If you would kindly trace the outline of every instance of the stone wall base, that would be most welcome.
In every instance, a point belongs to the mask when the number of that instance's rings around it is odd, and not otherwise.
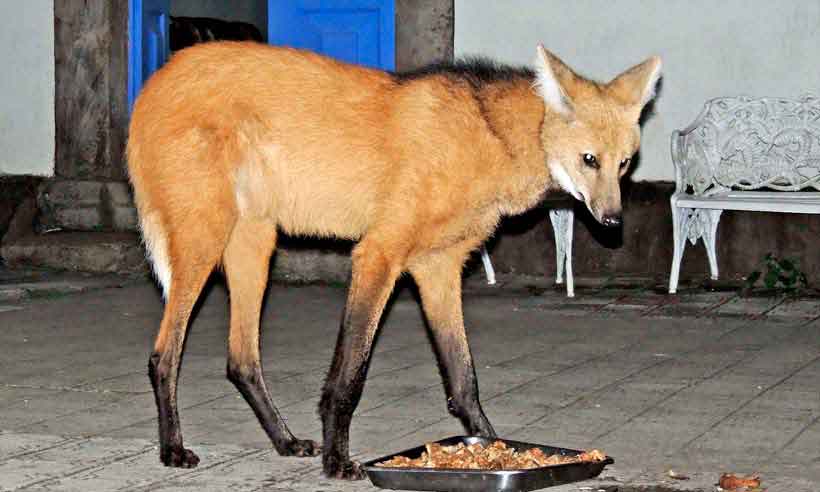
[[[136,231],[136,214],[132,205],[126,205],[126,190],[121,183],[59,181],[45,184],[39,200],[40,230],[46,230],[52,219],[65,232],[17,234],[4,240],[1,254],[8,264],[27,264],[73,270],[126,273],[147,270]],[[668,279],[672,254],[672,229],[669,200],[674,187],[671,183],[644,183],[629,183],[623,190],[624,228],[611,231],[600,227],[581,204],[577,202],[572,259],[576,277],[607,277],[611,278],[650,277],[662,282]],[[812,285],[820,284],[820,259],[816,246],[820,231],[820,215],[728,211],[723,214],[718,231],[718,259],[721,280],[739,281],[761,267],[765,254],[796,260]],[[553,277],[555,273],[555,244],[546,208],[537,208],[523,215],[505,219],[488,246],[496,272]],[[299,240],[282,236],[273,263],[272,278],[296,281],[320,281],[345,282],[349,277],[351,243],[319,240]],[[702,241],[694,245],[687,243],[681,270],[681,282],[706,280],[709,276],[708,263]],[[469,272],[484,275],[476,252],[469,266]],[[108,232],[95,232],[99,216],[111,221]],[[43,198],[47,194],[49,202],[43,207]]]
[[[129,232],[55,232],[44,234],[31,234],[7,240],[0,247],[0,253],[6,265],[13,268],[30,267],[46,268],[64,271],[149,275],[150,271],[138,234]],[[291,247],[285,246],[278,248],[271,265],[271,279],[292,282],[328,282],[347,283],[350,272],[350,255],[343,250],[307,248],[303,246]]]
[[[59,229],[73,231],[129,231],[133,232],[137,230],[137,214],[133,202],[132,194],[129,184],[124,181],[108,181],[53,179],[43,183],[39,191],[37,201],[39,212],[38,222],[41,230]]]

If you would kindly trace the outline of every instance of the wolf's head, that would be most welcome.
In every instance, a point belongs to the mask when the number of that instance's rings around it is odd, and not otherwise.
[[[546,163],[555,182],[563,189],[585,204],[596,219],[605,226],[617,226],[621,224],[622,211],[619,180],[629,168],[632,157],[639,149],[640,135],[639,118],[644,107],[654,96],[654,89],[660,75],[661,59],[653,57],[625,71],[606,84],[594,82],[577,75],[557,57],[539,45],[537,50],[536,71],[536,86],[545,103],[548,114],[544,122],[541,137],[546,157]]]

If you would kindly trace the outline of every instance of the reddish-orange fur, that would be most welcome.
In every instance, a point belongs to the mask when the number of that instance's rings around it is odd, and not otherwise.
[[[461,313],[460,272],[466,256],[490,235],[503,215],[522,213],[537,203],[546,192],[574,188],[597,218],[620,212],[618,163],[636,151],[639,139],[637,119],[657,76],[659,61],[653,58],[605,86],[580,78],[552,55],[540,50],[538,82],[556,80],[569,110],[541,95],[531,80],[519,77],[474,87],[462,79],[435,74],[401,82],[390,74],[343,63],[305,51],[250,43],[222,42],[199,45],[179,52],[147,82],[134,107],[127,151],[129,168],[145,240],[168,299],[151,364],[159,408],[163,461],[180,466],[196,465],[183,451],[175,404],[177,369],[189,313],[210,271],[223,264],[231,293],[230,373],[248,400],[261,399],[266,420],[277,422],[259,371],[258,330],[260,304],[277,232],[359,240],[353,254],[353,276],[339,346],[323,400],[323,411],[354,403],[380,314],[398,275],[408,270],[416,278],[440,357],[448,357],[448,393],[459,395],[454,412],[475,432],[492,433],[479,407]],[[347,461],[346,424],[325,416],[325,471],[338,476],[355,476],[360,472]],[[314,455],[311,445],[277,429],[270,432],[279,452]],[[600,169],[594,172],[579,163],[578,155],[592,151],[600,156]],[[350,388],[350,394],[335,395],[335,387]],[[566,174],[560,187],[552,172]],[[338,446],[326,442],[338,432]]]

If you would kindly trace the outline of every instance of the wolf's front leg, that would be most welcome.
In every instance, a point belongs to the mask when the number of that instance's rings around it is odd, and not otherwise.
[[[430,255],[414,263],[411,272],[418,286],[426,316],[432,333],[448,399],[447,404],[448,411],[461,420],[467,434],[493,438],[497,435],[484,413],[479,400],[478,386],[471,353],[464,328],[461,293],[461,267],[470,249],[456,247],[450,250]]]
[[[324,474],[329,477],[352,480],[359,480],[365,476],[358,463],[351,461],[349,455],[349,430],[351,419],[362,393],[372,344],[384,306],[389,296],[400,270],[394,260],[388,257],[382,249],[363,240],[353,251],[353,269],[350,289],[332,365],[325,383],[319,408],[323,424],[323,437],[324,441],[322,454]]]

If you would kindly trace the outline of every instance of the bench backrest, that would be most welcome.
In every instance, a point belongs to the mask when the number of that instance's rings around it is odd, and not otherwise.
[[[687,192],[699,195],[707,195],[732,189],[747,190],[766,188],[783,191],[793,191],[809,188],[820,190],[820,98],[808,95],[795,100],[779,98],[724,97],[708,100],[696,120],[686,129],[674,132],[672,136],[672,157],[676,172],[677,193]]]

